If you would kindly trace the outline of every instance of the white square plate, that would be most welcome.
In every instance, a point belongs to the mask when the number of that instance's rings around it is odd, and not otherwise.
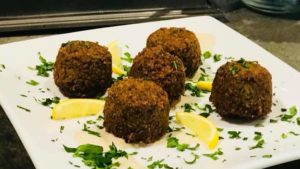
[[[238,168],[262,168],[293,160],[300,159],[300,136],[295,136],[288,134],[289,130],[300,134],[300,127],[295,122],[296,117],[292,119],[294,123],[283,122],[277,116],[283,113],[279,109],[294,106],[300,109],[300,77],[298,72],[248,39],[211,17],[205,16],[137,24],[104,28],[71,33],[8,44],[0,46],[0,64],[4,64],[6,68],[0,73],[0,102],[16,130],[28,152],[36,168],[41,169],[66,168],[74,168],[68,161],[86,168],[79,159],[74,159],[71,154],[65,152],[62,145],[75,146],[85,143],[93,143],[102,145],[106,148],[113,141],[120,148],[130,151],[138,151],[137,155],[130,157],[129,162],[122,162],[121,168],[127,168],[130,164],[134,169],[151,164],[142,158],[153,156],[153,161],[163,159],[169,166],[181,168]],[[220,141],[218,147],[225,153],[216,161],[202,155],[206,153],[211,153],[216,150],[208,150],[204,144],[196,139],[191,139],[182,132],[172,134],[179,138],[180,142],[188,142],[192,144],[200,142],[201,146],[195,153],[200,154],[200,159],[193,165],[185,164],[184,159],[192,159],[190,150],[180,152],[174,149],[166,148],[166,136],[156,143],[141,147],[127,145],[120,139],[114,137],[103,130],[99,131],[103,137],[92,136],[82,132],[83,122],[97,117],[90,117],[61,121],[54,121],[50,119],[51,109],[40,104],[34,99],[51,98],[55,96],[63,97],[55,85],[52,74],[47,78],[37,76],[35,71],[29,70],[28,66],[32,67],[39,64],[38,51],[48,60],[55,61],[58,50],[62,43],[72,40],[80,40],[97,41],[104,46],[117,39],[124,52],[128,51],[134,56],[145,47],[147,36],[160,27],[171,27],[169,26],[184,27],[194,32],[198,36],[203,51],[209,50],[213,53],[222,54],[222,60],[216,63],[211,59],[204,60],[203,68],[212,67],[207,72],[213,76],[219,66],[227,61],[225,57],[233,56],[236,60],[242,57],[248,60],[256,60],[270,71],[272,76],[274,96],[272,101],[277,105],[272,107],[272,111],[265,120],[241,124],[224,121],[214,112],[209,118],[216,126],[225,129],[220,134],[224,139]],[[182,110],[181,105],[188,101],[198,102],[202,105],[208,102],[209,93],[203,98],[192,98],[186,95],[171,113],[175,110]],[[262,132],[265,143],[264,148],[260,149],[249,150],[249,147],[257,144],[253,139],[255,131]],[[249,138],[246,141],[242,139],[229,139],[227,132],[231,130],[241,131],[241,136]],[[39,85],[34,87],[25,83],[32,79],[38,81]],[[18,105],[28,108],[32,112],[27,112],[16,107]],[[270,118],[279,119],[277,123],[269,123]],[[285,140],[280,136],[285,132],[288,136]],[[262,158],[267,154],[272,154],[272,158]],[[254,127],[257,123],[262,124],[264,127]],[[60,134],[60,126],[64,126],[64,131]],[[235,150],[236,147],[242,147],[239,151]],[[125,48],[125,44],[129,46],[129,49]],[[23,94],[28,97],[19,96]]]

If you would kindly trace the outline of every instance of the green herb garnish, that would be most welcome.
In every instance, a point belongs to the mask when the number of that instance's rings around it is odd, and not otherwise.
[[[109,151],[105,152],[103,151],[103,147],[101,146],[96,145],[88,144],[81,145],[76,148],[71,148],[64,145],[63,146],[66,152],[71,153],[73,153],[73,156],[76,157],[82,158],[82,162],[87,166],[88,166],[93,169],[112,169],[112,168],[120,166],[120,163],[116,162],[113,162],[113,159],[117,159],[121,157],[125,157],[128,158],[128,154],[125,151],[117,149],[113,142],[109,147]]]
[[[177,62],[176,61],[172,61],[173,68],[174,67],[177,71],[178,67]]]
[[[261,139],[262,139],[262,133],[260,132],[255,131],[254,133],[255,135],[254,140],[257,141]]]
[[[31,112],[31,110],[27,108],[23,107],[19,105],[17,105],[17,108],[21,109],[28,112]]]
[[[277,123],[278,121],[279,120],[271,119],[270,118],[270,123]]]
[[[184,108],[184,112],[191,112],[196,110],[190,105],[192,104],[186,103],[180,107],[183,107]]]
[[[192,152],[191,154],[193,155],[193,160],[189,161],[188,161],[184,159],[184,161],[185,163],[190,165],[195,163],[197,160],[198,158],[199,160],[200,156]]]
[[[295,136],[299,136],[299,134],[293,131],[291,131],[288,133]]]
[[[131,69],[131,67],[126,65],[123,65],[124,71],[126,71],[127,76],[128,75]]]
[[[297,108],[294,106],[293,106],[289,108],[289,113],[283,114],[279,116],[281,119],[281,121],[291,122],[291,120],[297,113]]]
[[[197,149],[197,148],[201,145],[197,144],[193,147],[190,147],[189,144],[180,144],[178,139],[174,137],[169,137],[167,140],[167,148],[175,148],[179,151],[185,151],[186,149],[191,150],[192,150],[192,151]]]
[[[124,55],[126,57],[122,57],[121,59],[130,63],[134,62],[133,61],[133,59],[130,53],[129,52],[125,52]]]
[[[40,100],[40,103],[45,106],[49,106],[53,104],[58,104],[60,100],[60,98],[58,97],[54,97],[52,98],[48,98]]]
[[[84,128],[81,130],[87,132],[89,134],[94,135],[98,137],[100,137],[100,133],[99,133],[95,131],[93,131],[89,129],[91,127],[89,127],[85,124],[84,123]]]
[[[201,73],[199,78],[198,81],[207,81],[209,77],[209,75],[204,73]]]
[[[214,62],[217,62],[221,60],[221,54],[216,54],[213,56]]]
[[[241,137],[240,138],[241,131],[229,131],[228,130],[229,138],[234,139],[240,139]]]
[[[240,71],[238,67],[234,66],[229,66],[229,70],[232,75],[234,75],[238,73]]]
[[[49,73],[48,72],[53,70],[54,68],[54,63],[46,60],[41,54],[42,53],[38,52],[39,59],[41,63],[40,65],[36,65],[34,69],[35,70],[37,70],[37,75],[40,76],[45,77],[49,77]],[[31,67],[30,69],[32,69]]]
[[[219,156],[223,155],[223,151],[222,153],[221,148],[218,149],[218,150],[213,153],[209,154],[202,154],[205,156],[210,158],[214,160],[218,160],[219,159],[218,155]]]
[[[281,136],[282,139],[286,139],[287,137],[288,136],[284,133],[282,133]]]
[[[185,90],[191,91],[191,96],[202,97],[201,92],[201,90],[197,88],[197,86],[191,83],[186,83],[185,86]]]
[[[243,58],[240,58],[240,60],[236,61],[242,65],[242,67],[247,68],[251,67],[250,66],[248,62]]]
[[[149,169],[158,169],[156,168],[163,169],[173,169],[173,167],[171,167],[168,165],[162,162],[165,160],[161,159],[163,160],[159,160],[155,161],[146,167]]]
[[[34,80],[29,80],[31,81],[26,81],[26,83],[33,86],[37,86],[39,83],[38,82]]]
[[[4,64],[0,64],[0,72],[1,72],[6,68]]]
[[[62,133],[64,129],[64,126],[60,126],[60,133]]]
[[[262,140],[259,140],[255,146],[249,147],[250,151],[251,150],[258,148],[263,148],[264,143],[265,143],[264,139],[260,139]]]
[[[236,147],[235,150],[237,151],[241,150],[241,147]]]
[[[202,56],[205,58],[203,59],[207,59],[211,57],[212,55],[210,51],[205,51],[207,52],[204,52]]]
[[[297,117],[296,121],[299,126],[300,124],[300,117]]]
[[[262,156],[264,158],[272,158],[272,155],[271,154],[267,154]]]

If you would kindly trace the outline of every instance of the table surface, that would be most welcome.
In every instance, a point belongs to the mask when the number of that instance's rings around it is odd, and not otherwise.
[[[224,23],[252,40],[279,58],[300,72],[300,20],[283,17],[273,16],[268,16],[256,13],[246,8],[242,8],[237,10],[224,13],[226,20]],[[21,168],[24,169],[35,169],[26,151],[14,129],[0,105],[0,168],[7,169]],[[48,33],[47,34],[29,35],[24,35],[0,37],[0,44],[3,44],[12,42],[40,37],[52,35]],[[300,164],[300,160],[292,162],[272,167],[272,169],[287,168],[297,168]]]

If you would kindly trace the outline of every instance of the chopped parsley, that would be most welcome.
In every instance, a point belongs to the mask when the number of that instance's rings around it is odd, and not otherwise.
[[[17,105],[17,108],[21,109],[28,112],[31,112],[31,110],[27,108],[23,107],[19,105]]]
[[[190,165],[195,163],[197,160],[198,158],[199,160],[200,156],[192,152],[191,155],[193,156],[193,160],[189,161],[188,161],[184,159],[184,161],[185,163]]]
[[[191,96],[202,97],[201,92],[201,90],[197,88],[197,86],[191,83],[186,83],[185,86],[185,90],[187,90],[191,92]]]
[[[281,108],[282,113],[283,112],[286,112],[288,110],[285,108]]]
[[[123,65],[123,67],[127,74],[128,75],[131,69],[131,67],[126,65]]]
[[[191,150],[196,150],[200,145],[201,144],[197,144],[193,147],[190,147],[189,144],[180,144],[178,139],[174,137],[169,137],[167,140],[167,148],[175,148],[179,151],[185,151],[186,149]]]
[[[162,162],[165,160],[161,159],[163,160],[159,160],[155,161],[147,166],[148,169],[157,169],[155,168],[164,169],[172,169],[174,168]]]
[[[34,86],[37,86],[39,83],[38,82],[34,80],[29,80],[31,81],[26,81],[26,85],[27,84]]]
[[[289,112],[285,114],[283,114],[279,116],[281,120],[282,121],[291,122],[291,120],[297,113],[297,108],[294,106],[293,106],[289,108]]]
[[[202,56],[205,58],[203,59],[209,59],[212,55],[210,51],[205,51],[207,52],[204,52]]]
[[[201,73],[199,79],[198,77],[198,81],[208,81],[209,75],[204,73]]]
[[[84,128],[81,130],[87,132],[89,134],[94,135],[98,137],[102,137],[99,135],[101,134],[95,131],[93,131],[89,129],[91,127],[89,127],[85,124],[84,123]]]
[[[54,63],[46,60],[41,54],[42,53],[38,52],[39,59],[41,63],[40,65],[36,65],[35,68],[29,68],[37,71],[37,75],[40,76],[45,77],[49,77],[49,73],[48,72],[53,70],[54,68]]]
[[[222,128],[217,128],[218,132],[221,132],[225,129]]]
[[[257,141],[261,139],[262,139],[262,133],[260,132],[255,131],[254,133],[255,135],[254,140]]]
[[[297,117],[296,121],[299,126],[300,124],[300,117]]]
[[[54,97],[52,98],[48,98],[40,100],[40,103],[45,106],[51,106],[53,104],[58,104],[60,100],[60,98],[58,97]]]
[[[249,62],[247,62],[244,58],[240,58],[240,60],[236,61],[241,64],[241,66],[245,68],[249,68],[250,67]]]
[[[288,133],[295,136],[299,136],[299,134],[293,131],[291,131]]]
[[[184,112],[191,112],[196,110],[190,105],[192,104],[186,103],[180,107],[183,107],[184,108]]]
[[[63,133],[64,127],[65,126],[60,126],[60,133]]]
[[[24,97],[28,97],[28,96],[24,94],[20,94],[20,96]]]
[[[213,153],[209,154],[202,154],[205,156],[210,158],[214,160],[218,160],[219,158],[219,156],[223,155],[223,153],[221,149],[222,148],[218,148],[218,150]]]
[[[125,52],[124,55],[126,57],[122,57],[121,59],[128,62],[128,63],[132,63],[133,61],[133,59],[130,53],[129,52]]]
[[[214,57],[213,55],[214,62],[217,62],[221,60],[221,54],[214,54]]]
[[[113,159],[117,159],[121,157],[125,157],[128,158],[128,155],[126,151],[120,150],[112,143],[112,145],[109,145],[109,150],[105,153],[102,146],[87,144],[81,145],[76,148],[71,148],[64,145],[63,146],[66,152],[71,153],[73,153],[73,157],[77,157],[81,158],[83,163],[87,166],[94,169],[111,169],[120,166],[120,162],[113,162]]]
[[[235,150],[237,151],[241,150],[241,147],[236,147]]]
[[[279,120],[271,119],[270,118],[270,123],[277,123],[278,121]]]
[[[240,139],[241,137],[240,138],[241,131],[228,131],[229,137],[231,139]]]
[[[265,143],[264,139],[262,139],[258,141],[257,144],[251,147],[248,148],[251,150],[258,148],[263,148],[264,143]]]
[[[282,133],[281,136],[282,139],[286,139],[287,137],[288,136],[284,133]]]
[[[261,157],[265,158],[272,158],[272,155],[270,154],[266,154]]]
[[[172,61],[173,68],[174,67],[177,71],[178,67],[177,62],[176,61]]]
[[[238,73],[240,71],[238,67],[234,66],[229,66],[229,70],[232,75],[234,75]]]
[[[4,64],[0,64],[0,72],[1,72],[6,68]]]

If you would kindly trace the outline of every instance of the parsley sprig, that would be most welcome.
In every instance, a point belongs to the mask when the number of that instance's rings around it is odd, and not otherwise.
[[[40,76],[45,77],[49,77],[49,73],[48,72],[53,70],[54,68],[54,63],[50,61],[48,61],[42,56],[40,52],[38,52],[39,59],[41,63],[41,64],[35,66],[35,68],[33,68],[29,67],[29,68],[37,71],[37,75]]]
[[[120,166],[120,162],[113,162],[113,159],[117,159],[121,157],[125,157],[128,158],[128,153],[125,151],[117,149],[113,142],[112,145],[109,145],[109,150],[105,153],[102,146],[100,146],[91,144],[87,144],[81,145],[76,148],[66,147],[68,146],[63,145],[65,151],[69,153],[73,153],[73,156],[76,157],[82,158],[82,162],[87,166],[94,169],[94,168],[101,169],[111,169],[111,168]]]
[[[191,150],[192,150],[192,151],[197,149],[200,145],[201,144],[197,144],[193,147],[189,147],[191,146],[188,144],[180,144],[178,139],[175,137],[169,137],[167,140],[167,148],[175,148],[179,151],[185,151],[186,149]]]

